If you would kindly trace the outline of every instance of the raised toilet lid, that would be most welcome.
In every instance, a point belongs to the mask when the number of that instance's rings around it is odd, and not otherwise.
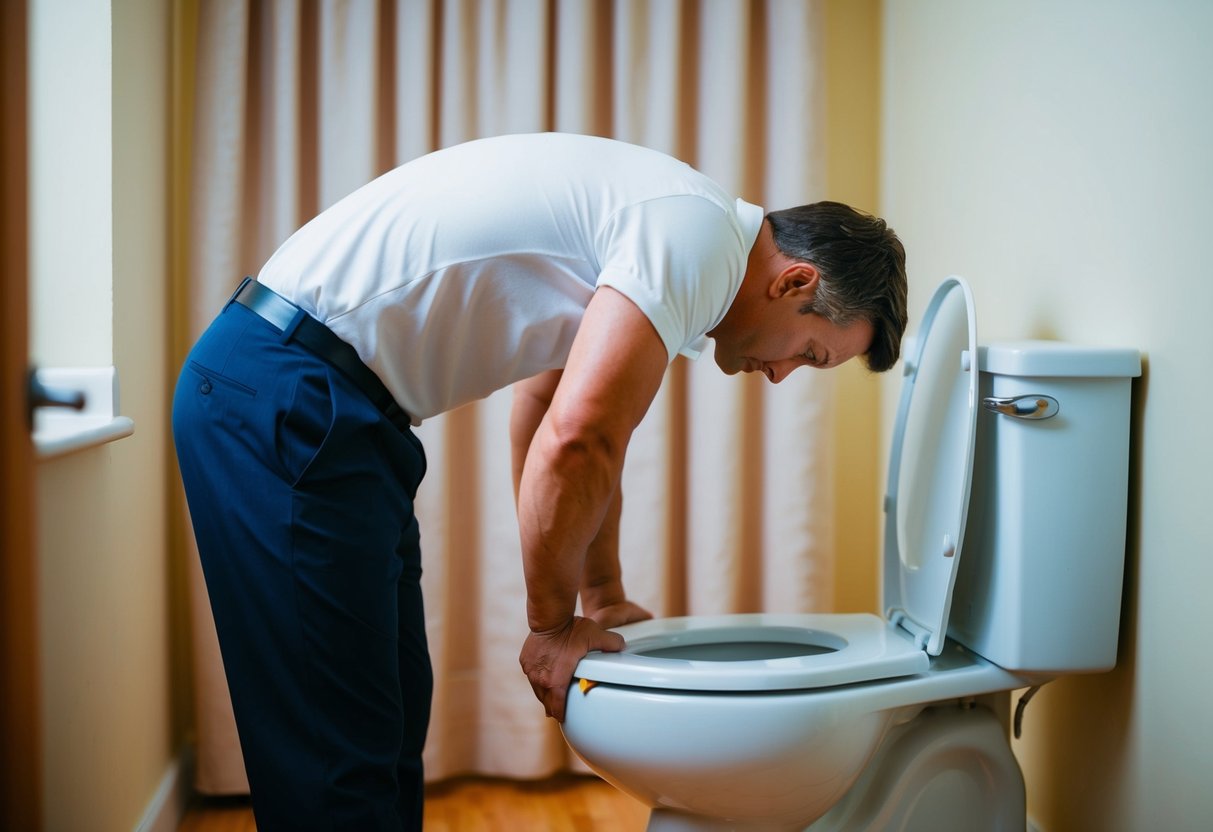
[[[969,501],[975,443],[977,403],[976,328],[972,293],[962,278],[950,277],[941,284],[930,301],[916,338],[905,340],[903,368],[904,379],[892,444],[886,500],[883,596],[887,619],[865,614],[752,614],[657,619],[617,628],[628,642],[624,653],[591,653],[580,661],[575,676],[595,682],[678,690],[725,691],[785,690],[833,686],[915,674],[927,670],[930,656],[942,651]]]
[[[928,306],[917,338],[908,346],[903,363],[904,378],[891,449],[885,506],[883,602],[888,619],[909,633],[929,655],[939,655],[943,648],[969,505],[975,445],[978,402],[978,355],[974,300],[966,281],[951,276],[938,287]]]

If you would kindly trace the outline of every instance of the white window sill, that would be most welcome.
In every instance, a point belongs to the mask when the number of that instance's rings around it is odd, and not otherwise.
[[[34,439],[36,457],[40,460],[50,459],[101,445],[134,434],[134,424],[131,418],[118,415],[118,381],[116,367],[98,368],[69,368],[41,369],[37,371],[39,380],[48,387],[82,391],[85,396],[85,407],[79,411],[61,408],[39,408],[35,410]]]
[[[104,444],[134,434],[134,421],[128,417],[98,418],[78,416],[64,416],[48,420],[53,424],[40,425],[33,435],[37,459],[49,459]]]

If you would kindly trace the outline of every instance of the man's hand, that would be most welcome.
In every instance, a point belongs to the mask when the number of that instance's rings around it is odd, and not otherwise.
[[[624,648],[624,639],[618,634],[608,632],[588,618],[574,617],[565,626],[552,631],[531,633],[524,642],[519,661],[530,682],[535,695],[544,705],[548,716],[563,723],[567,695],[577,663],[591,650],[618,652]]]
[[[585,609],[587,617],[592,619],[604,629],[609,629],[635,622],[652,619],[653,614],[631,601],[624,600],[608,604],[595,609]]]

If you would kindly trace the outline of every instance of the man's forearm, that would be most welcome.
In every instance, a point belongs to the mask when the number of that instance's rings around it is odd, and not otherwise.
[[[621,487],[616,487],[597,532],[587,549],[582,575],[580,591],[583,611],[588,615],[606,606],[620,602],[625,599],[619,555],[619,530],[622,508],[622,496]]]
[[[522,475],[531,443],[550,405],[562,373],[560,370],[553,370],[538,375],[515,384],[509,427],[511,447],[514,494],[516,502],[519,496]]]
[[[528,597],[528,621],[533,631],[547,631],[563,626],[573,618],[587,553],[603,525],[615,493],[622,464],[623,449],[601,436],[544,423],[531,444],[519,488],[518,513]]]

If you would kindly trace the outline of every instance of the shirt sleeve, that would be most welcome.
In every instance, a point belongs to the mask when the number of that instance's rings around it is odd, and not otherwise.
[[[663,197],[631,205],[615,213],[605,225],[599,241],[602,263],[597,286],[609,286],[628,297],[650,321],[665,345],[670,362],[680,351],[695,359],[698,355],[703,336],[720,321],[740,286],[748,250],[735,215],[709,199],[691,194]]]

